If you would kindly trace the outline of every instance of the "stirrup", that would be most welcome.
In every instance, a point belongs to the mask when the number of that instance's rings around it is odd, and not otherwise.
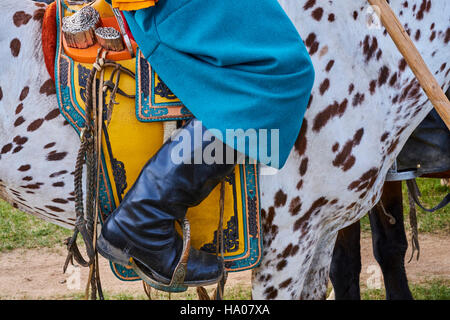
[[[172,278],[169,284],[162,283],[151,276],[147,273],[143,271],[139,264],[138,266],[139,262],[130,257],[130,262],[133,269],[141,279],[154,288],[158,290],[169,292],[178,293],[186,291],[189,287],[183,283],[187,272],[187,266],[189,255],[191,238],[190,235],[190,225],[188,220],[185,217],[180,223],[182,228],[183,236],[183,248],[181,256],[172,276]],[[152,271],[147,269],[150,273]]]

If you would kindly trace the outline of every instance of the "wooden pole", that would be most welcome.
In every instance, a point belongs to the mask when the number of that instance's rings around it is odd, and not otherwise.
[[[371,5],[378,7],[381,21],[397,47],[418,80],[421,86],[436,110],[450,131],[450,102],[432,74],[409,36],[386,0],[367,0]]]

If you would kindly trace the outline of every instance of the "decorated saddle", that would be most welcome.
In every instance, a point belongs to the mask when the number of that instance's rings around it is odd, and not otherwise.
[[[192,118],[192,114],[170,90],[144,57],[135,43],[131,41],[131,46],[120,51],[107,51],[105,57],[131,72],[117,76],[117,68],[105,68],[103,87],[118,91],[111,104],[111,90],[106,90],[102,101],[96,101],[104,106],[101,150],[99,194],[100,212],[99,218],[101,223],[111,214],[134,183],[144,165],[161,146],[165,138],[165,130],[172,124]],[[223,251],[226,271],[240,271],[253,268],[258,265],[262,257],[262,239],[260,221],[260,200],[257,164],[248,160],[245,164],[237,165],[235,171],[225,181],[225,192],[222,196],[223,202]],[[86,123],[87,82],[92,69],[96,67],[96,58],[101,44],[97,43],[87,48],[74,48],[69,46],[61,31],[63,19],[72,15],[83,7],[79,5],[69,5],[67,1],[61,0],[62,5],[56,8],[57,39],[56,43],[55,78],[57,96],[60,112],[81,137]],[[219,185],[200,205],[189,209],[187,217],[191,225],[191,244],[196,248],[212,253],[216,253],[219,234],[220,204],[221,194]],[[101,26],[120,30],[120,26],[109,5],[102,1],[97,1],[92,5],[100,14]],[[119,279],[127,281],[140,279],[130,266],[125,267],[111,262],[112,271]]]

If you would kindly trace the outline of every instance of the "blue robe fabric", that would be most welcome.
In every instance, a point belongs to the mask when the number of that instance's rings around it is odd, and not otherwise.
[[[261,162],[268,162],[260,158],[260,151],[269,156],[278,151],[278,159],[266,164],[280,169],[285,163],[299,133],[314,81],[314,69],[308,53],[300,36],[291,21],[276,0],[159,0],[156,6],[135,11],[124,11],[124,16],[137,43],[146,58],[164,82],[205,127],[221,133],[221,139],[227,136],[227,129],[241,129],[245,132],[257,133],[259,142],[245,138],[245,143],[234,141],[222,140],[236,149]],[[263,135],[261,129],[266,129],[267,137]],[[275,140],[271,142],[273,131]]]

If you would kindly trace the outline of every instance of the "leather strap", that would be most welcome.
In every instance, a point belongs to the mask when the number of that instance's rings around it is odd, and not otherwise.
[[[434,207],[430,209],[424,207],[420,201],[419,198],[421,195],[419,188],[415,179],[409,179],[411,180],[406,180],[406,184],[411,195],[415,203],[422,209],[427,212],[431,213],[436,211],[444,207],[449,203],[450,203],[450,193],[447,194],[439,204]]]

